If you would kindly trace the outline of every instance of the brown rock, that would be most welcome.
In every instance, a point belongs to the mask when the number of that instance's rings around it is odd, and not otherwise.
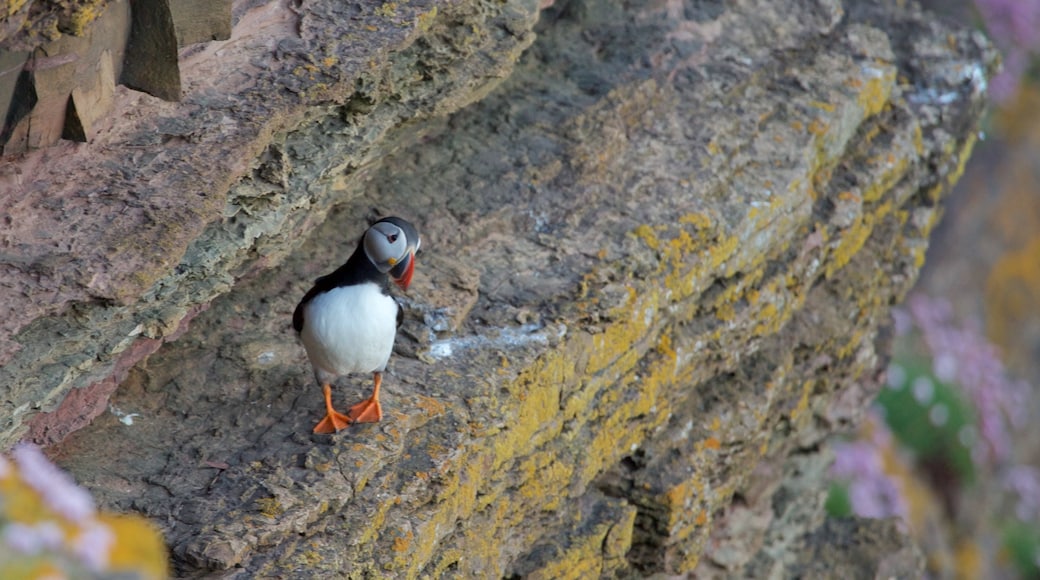
[[[68,392],[104,381],[126,362],[119,355],[135,340],[162,340],[194,309],[226,291],[241,277],[280,261],[334,204],[356,196],[385,152],[420,138],[416,123],[443,116],[486,94],[511,69],[519,52],[533,40],[534,3],[503,4],[492,10],[434,1],[399,5],[392,15],[338,3],[315,3],[297,10],[278,3],[236,7],[236,38],[190,51],[178,65],[183,76],[184,99],[175,105],[117,87],[113,114],[97,118],[73,100],[84,133],[94,132],[94,140],[85,146],[67,142],[0,161],[0,213],[7,219],[0,233],[0,384],[7,411],[0,422],[0,445],[9,446],[26,433],[27,421],[36,412],[53,410]],[[67,95],[58,102],[62,116],[68,107]],[[29,132],[11,137],[28,143]],[[110,52],[114,61],[122,63],[122,53]]]
[[[271,142],[235,158],[254,165],[228,192],[221,214],[167,265],[177,273],[164,277],[152,256],[134,263],[157,277],[142,286],[156,315],[144,336],[164,336],[180,317],[179,305],[224,291],[239,275],[248,276],[196,318],[187,334],[131,371],[112,402],[135,419],[131,426],[105,414],[52,451],[108,506],[141,511],[162,524],[182,576],[466,576],[687,573],[699,565],[711,532],[739,490],[771,491],[753,483],[762,460],[781,466],[794,450],[810,448],[856,417],[857,406],[876,386],[889,309],[914,282],[943,195],[972,147],[991,53],[977,35],[947,28],[914,9],[885,4],[752,1],[722,5],[664,3],[637,6],[591,0],[555,5],[543,15],[538,39],[496,91],[484,84],[463,98],[487,97],[439,124],[425,125],[403,113],[426,110],[446,60],[492,37],[523,43],[534,6],[500,5],[499,27],[467,27],[473,6],[439,6],[430,29],[390,59],[379,90],[362,87],[333,107],[316,98],[296,109],[291,131],[263,133]],[[322,397],[288,325],[293,307],[313,278],[343,261],[371,214],[412,217],[425,234],[423,280],[407,298],[412,336],[433,332],[413,352],[395,355],[384,384],[386,419],[332,436],[311,435]],[[178,113],[161,124],[172,138],[158,152],[193,160],[146,174],[169,185],[170,169],[197,172],[223,145],[197,117]],[[351,22],[342,4],[310,4],[300,39],[276,45],[287,50],[312,40],[318,73],[325,54],[313,21]],[[138,312],[125,271],[101,272],[91,288],[112,297],[111,316]],[[305,69],[277,79],[300,94],[325,93]],[[353,377],[336,384],[338,403],[362,397],[367,378]],[[399,125],[411,134],[359,148],[366,136]],[[437,331],[424,315],[450,306],[462,313]],[[814,530],[811,501],[784,513]],[[404,4],[383,7],[377,17],[406,23]],[[724,560],[736,567],[750,559],[734,554]],[[417,99],[404,110],[390,96]],[[312,234],[295,248],[297,227]],[[184,140],[207,155],[187,156]],[[263,255],[268,271],[250,266]]]

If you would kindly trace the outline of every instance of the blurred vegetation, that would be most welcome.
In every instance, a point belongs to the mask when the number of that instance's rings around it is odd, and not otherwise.
[[[0,455],[0,577],[4,580],[34,580],[43,578],[157,580],[167,577],[167,553],[159,532],[142,517],[97,512],[90,494],[75,484],[70,476],[49,462],[38,448],[24,443],[12,449],[10,458]]]
[[[832,487],[825,507],[831,516],[902,517],[927,553],[930,572],[940,578],[976,578],[1012,574],[1022,578],[1040,578],[1040,470],[1024,462],[1015,442],[1018,429],[1028,422],[1033,389],[1009,376],[1000,360],[999,351],[975,330],[956,325],[947,302],[917,295],[908,300],[909,312],[899,311],[896,318],[900,333],[887,374],[887,385],[877,397],[873,411],[855,439],[836,443]]]
[[[988,83],[993,111],[966,174],[947,202],[948,213],[933,242],[919,287],[896,317],[897,339],[885,389],[879,394],[872,414],[854,439],[835,443],[834,480],[826,507],[831,515],[901,516],[927,555],[931,578],[1040,578],[1040,425],[1034,420],[1040,405],[1040,200],[1040,26],[1040,0],[923,0],[925,5],[942,16],[980,27],[1002,53],[1003,70]],[[1012,378],[1029,377],[1033,384]]]

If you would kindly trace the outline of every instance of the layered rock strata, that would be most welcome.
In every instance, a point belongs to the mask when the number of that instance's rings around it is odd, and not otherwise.
[[[902,3],[783,1],[618,3],[574,0],[544,10],[532,45],[506,80],[479,102],[440,122],[424,122],[451,107],[427,100],[440,78],[449,92],[464,82],[428,74],[422,63],[457,58],[469,43],[498,37],[518,52],[531,37],[535,5],[439,5],[430,26],[466,15],[507,19],[497,30],[446,27],[438,46],[421,39],[371,68],[386,73],[383,100],[310,85],[294,114],[260,118],[253,142],[219,170],[207,164],[243,141],[209,138],[221,119],[188,115],[181,138],[168,140],[149,171],[124,178],[163,196],[169,186],[212,183],[220,203],[203,196],[185,212],[206,212],[216,203],[221,216],[194,230],[178,226],[181,253],[114,227],[106,239],[144,251],[128,262],[136,271],[85,268],[43,321],[70,320],[60,309],[74,303],[80,332],[103,320],[127,321],[123,336],[99,323],[93,345],[138,333],[159,341],[204,303],[183,335],[131,370],[111,401],[111,409],[52,452],[109,507],[140,511],[162,525],[181,575],[309,577],[334,572],[354,577],[545,577],[684,573],[706,564],[722,570],[810,570],[813,562],[767,558],[770,545],[810,551],[828,531],[786,538],[765,520],[744,535],[745,554],[721,554],[710,534],[733,523],[734,505],[777,495],[759,467],[810,453],[832,432],[854,422],[879,382],[889,309],[916,279],[943,194],[957,178],[974,142],[992,53],[978,35],[945,27]],[[321,408],[321,393],[288,324],[292,309],[313,278],[341,263],[370,218],[389,213],[414,218],[425,236],[414,285],[404,302],[408,316],[384,388],[385,420],[328,437],[309,434]],[[115,363],[113,354],[47,391],[55,401],[75,382]],[[819,491],[800,509],[807,533],[820,526]],[[339,382],[335,397],[350,401],[368,389],[364,377]],[[225,180],[203,180],[192,163],[168,164],[190,148],[192,160]],[[836,540],[859,543],[875,528],[851,526]],[[454,105],[478,99],[496,83],[474,84]],[[313,71],[292,78],[316,80],[330,63],[316,55]],[[276,46],[306,46],[288,26]],[[76,302],[90,290],[109,298]],[[390,98],[411,86],[413,101]],[[404,119],[406,104],[426,119]],[[250,103],[269,111],[276,100]]]

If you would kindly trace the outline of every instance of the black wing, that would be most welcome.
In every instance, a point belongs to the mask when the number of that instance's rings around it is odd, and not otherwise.
[[[365,255],[360,244],[347,262],[331,273],[316,279],[314,285],[303,297],[293,313],[293,327],[296,332],[301,332],[304,324],[304,308],[307,303],[318,295],[338,287],[374,282],[381,285],[385,293],[388,281],[386,273],[380,273]],[[398,318],[400,326],[402,311],[398,304]]]
[[[311,301],[314,297],[331,288],[324,288],[322,282],[329,276],[324,276],[317,279],[314,285],[304,296],[294,310],[292,320],[294,330],[298,333],[302,331],[304,324],[304,311],[305,305]]]

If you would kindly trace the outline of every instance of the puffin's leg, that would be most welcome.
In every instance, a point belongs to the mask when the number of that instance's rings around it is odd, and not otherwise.
[[[331,400],[331,387],[329,383],[324,383],[323,386],[327,414],[313,429],[313,433],[329,434],[337,432],[347,427],[351,421],[349,417],[334,410]]]
[[[377,371],[373,373],[374,386],[372,395],[367,399],[353,406],[348,413],[351,420],[359,423],[380,421],[382,417],[382,412],[379,400],[379,395],[382,377],[382,373]]]

